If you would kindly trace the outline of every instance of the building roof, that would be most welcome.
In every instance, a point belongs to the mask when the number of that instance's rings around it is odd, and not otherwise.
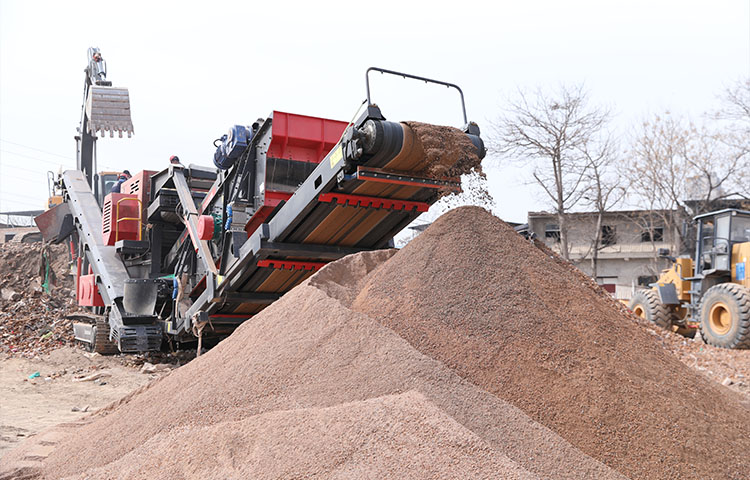
[[[677,210],[668,210],[621,210],[604,212],[604,215],[634,216],[646,214],[653,212],[660,213],[673,213]],[[528,212],[528,218],[533,218],[556,217],[557,213],[542,211],[540,212]],[[598,212],[594,211],[592,212],[569,212],[568,216],[575,216],[584,217],[597,215]]]

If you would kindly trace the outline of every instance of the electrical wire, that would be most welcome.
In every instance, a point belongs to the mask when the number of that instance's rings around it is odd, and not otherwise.
[[[34,170],[26,168],[15,166],[17,165],[2,165],[2,169],[5,170],[9,168],[23,171],[35,174],[39,174],[43,173],[38,170]]]
[[[11,194],[8,196],[4,197],[0,197],[0,202],[11,201],[13,200],[8,200],[10,197],[10,199],[17,198],[23,198],[37,202],[40,202],[40,197],[36,197],[27,195],[19,194]],[[46,196],[42,196],[43,199]]]
[[[0,151],[10,154],[19,156],[25,158],[39,161],[41,162],[59,166],[63,164],[63,162],[57,162],[39,158],[8,150],[0,148]],[[75,160],[69,157],[69,161],[72,162]]]
[[[21,202],[14,200],[2,200],[0,203],[4,203],[2,204],[9,203],[24,206],[24,207],[39,208],[39,203]],[[6,213],[2,213],[2,215],[7,215]]]
[[[10,141],[0,138],[0,141],[32,150],[34,150],[43,153],[64,158],[70,159],[71,157],[43,150],[33,147],[32,147],[22,144]]]
[[[39,179],[26,178],[13,175],[10,175],[3,173],[3,178],[11,178],[17,180],[34,183],[39,183]]]

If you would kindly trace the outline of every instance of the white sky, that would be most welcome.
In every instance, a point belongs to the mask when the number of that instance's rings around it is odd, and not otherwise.
[[[79,121],[87,47],[98,46],[108,64],[109,78],[115,86],[129,88],[135,135],[132,139],[106,138],[98,142],[99,169],[161,169],[175,153],[186,163],[212,165],[213,141],[234,124],[249,124],[275,110],[349,120],[365,96],[364,72],[368,66],[381,66],[456,83],[464,89],[468,116],[489,133],[488,122],[500,113],[504,100],[519,88],[554,87],[562,83],[585,82],[595,101],[611,105],[618,114],[618,134],[627,134],[631,125],[646,114],[666,109],[696,116],[711,108],[722,89],[750,73],[750,0],[678,1],[598,1],[392,2],[281,2],[193,2],[140,1],[104,2],[0,0],[0,211],[42,208],[47,195],[46,171],[75,167],[74,133]],[[373,97],[389,120],[417,120],[461,126],[457,96],[447,89],[378,76],[372,80]],[[544,209],[544,199],[536,187],[527,183],[529,172],[484,160],[500,216],[509,221],[525,221],[526,211]]]

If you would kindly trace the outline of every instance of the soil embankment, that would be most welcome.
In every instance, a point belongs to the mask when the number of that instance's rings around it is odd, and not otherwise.
[[[404,249],[356,254],[329,265],[251,320],[211,351],[124,399],[74,425],[58,426],[29,440],[0,460],[0,478],[23,474],[33,478],[245,478],[649,478],[749,478],[750,411],[740,403],[740,396],[690,369],[665,350],[646,326],[639,324],[581,274],[516,234],[511,228],[482,209],[469,207],[450,211]]]

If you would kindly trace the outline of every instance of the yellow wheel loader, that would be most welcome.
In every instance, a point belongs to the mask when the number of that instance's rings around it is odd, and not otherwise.
[[[726,209],[700,215],[694,218],[696,229],[695,259],[686,257],[672,258],[667,249],[660,249],[659,255],[672,261],[671,267],[663,271],[658,280],[650,289],[636,292],[629,304],[629,308],[637,315],[659,326],[690,337],[698,330],[706,343],[717,347],[737,349],[750,349],[750,278],[746,272],[746,267],[750,254],[750,212],[734,209]]]

